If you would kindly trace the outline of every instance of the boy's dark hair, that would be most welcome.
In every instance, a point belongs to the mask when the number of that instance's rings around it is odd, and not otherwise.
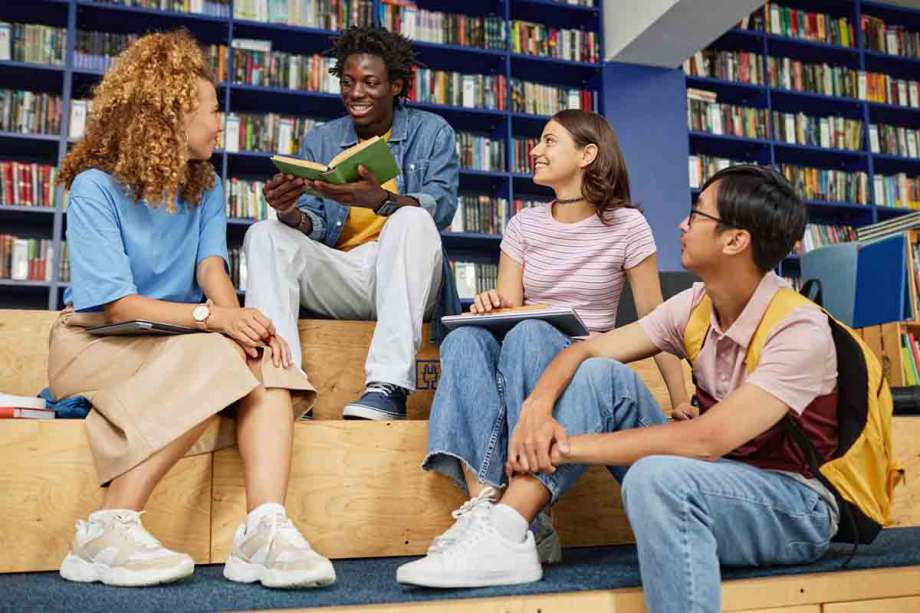
[[[752,255],[755,265],[764,272],[774,269],[803,236],[807,218],[805,207],[791,185],[782,174],[772,168],[755,165],[739,165],[720,170],[702,186],[701,191],[718,181],[716,202],[719,216],[724,223],[718,225],[719,231],[732,227],[747,230],[752,238]]]
[[[332,75],[341,78],[347,58],[355,54],[369,54],[381,57],[387,69],[389,81],[402,80],[403,86],[396,98],[402,98],[408,95],[412,79],[412,68],[416,61],[410,41],[400,34],[391,32],[383,28],[371,26],[350,26],[336,39],[328,54],[335,58],[336,63],[329,71]]]

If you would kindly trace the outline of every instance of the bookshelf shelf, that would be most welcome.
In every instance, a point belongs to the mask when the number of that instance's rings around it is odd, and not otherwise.
[[[50,288],[52,284],[48,281],[20,280],[0,279],[0,287],[7,288],[31,288],[35,289],[42,288]]]
[[[94,0],[34,0],[9,4],[0,1],[0,20],[49,24],[66,29],[69,44],[63,66],[0,61],[0,87],[32,89],[61,95],[65,120],[72,99],[86,98],[105,71],[73,66],[76,30],[129,33],[186,28],[204,44],[232,48],[235,38],[270,40],[274,50],[302,55],[320,53],[330,48],[338,31],[303,26],[238,19],[231,14],[220,16],[140,7]],[[503,75],[508,82],[508,108],[503,110],[465,107],[407,101],[407,105],[443,115],[456,130],[485,135],[504,142],[507,160],[512,158],[513,136],[538,136],[549,116],[511,112],[511,78],[595,91],[602,112],[603,65],[512,53],[509,42],[498,49],[411,41],[421,61],[430,68],[472,74]],[[597,32],[602,53],[603,7],[571,5],[553,0],[475,0],[462,5],[440,0],[417,0],[419,9],[502,18],[509,38],[513,20],[533,21],[560,28],[575,28]],[[345,115],[339,94],[222,82],[217,85],[224,112],[240,114],[270,113],[327,120]],[[533,184],[529,174],[514,175],[506,171],[482,171],[463,168],[460,172],[460,192],[507,199],[549,198],[551,192]],[[24,134],[0,131],[0,158],[58,164],[71,143],[66,134],[67,122],[62,122],[61,134]],[[54,239],[54,253],[60,255],[66,220],[66,210],[29,207],[0,207],[0,225],[10,223],[19,231]],[[275,169],[268,159],[272,153],[245,151],[235,152],[215,151],[211,161],[226,186],[231,178],[268,181]],[[462,256],[473,261],[495,261],[501,237],[475,233],[445,233],[444,242],[451,257]],[[14,291],[29,287],[28,305],[54,309],[60,305],[62,283],[5,284],[0,280],[0,286],[8,289],[0,300],[0,306],[21,303]],[[228,219],[229,244],[237,248],[252,219]],[[380,23],[382,0],[373,0],[374,21]]]
[[[702,131],[690,131],[689,135],[691,139],[698,139],[736,143],[740,143],[752,145],[769,146],[772,141],[766,139],[762,139],[750,137],[741,137],[733,135],[723,134],[718,134]]]
[[[810,222],[834,225],[842,224],[859,226],[907,213],[912,209],[887,207],[874,202],[877,191],[886,185],[878,177],[905,173],[909,176],[920,176],[920,160],[897,155],[875,154],[870,151],[867,136],[871,123],[917,128],[920,124],[920,109],[874,102],[854,97],[834,96],[769,86],[763,88],[764,96],[750,99],[746,104],[766,109],[772,122],[774,112],[804,114],[811,117],[840,117],[860,122],[862,131],[860,149],[854,150],[793,144],[774,138],[767,143],[760,143],[760,153],[755,155],[738,140],[711,138],[689,130],[690,154],[738,160],[753,160],[778,166],[786,164],[831,171],[860,172],[867,182],[870,204],[806,201]],[[894,79],[920,80],[920,59],[893,55],[872,50],[865,46],[865,37],[860,31],[861,15],[880,16],[888,26],[902,26],[911,31],[920,30],[920,10],[895,7],[861,0],[810,3],[797,0],[778,0],[769,6],[780,6],[783,28],[789,15],[782,12],[783,7],[809,12],[828,13],[834,18],[846,18],[853,28],[857,45],[849,47],[771,33],[762,28],[747,30],[734,29],[713,43],[711,48],[723,51],[752,51],[762,54],[762,72],[767,75],[769,58],[787,57],[801,63],[843,67],[850,70],[885,74]],[[686,76],[687,86],[716,92],[719,102],[738,104],[743,89],[717,79]],[[748,86],[751,92],[761,91]],[[781,134],[774,127],[772,134]]]

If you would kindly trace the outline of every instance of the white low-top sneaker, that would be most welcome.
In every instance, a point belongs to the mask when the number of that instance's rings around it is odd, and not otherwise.
[[[473,512],[459,536],[446,546],[420,559],[400,566],[397,571],[397,582],[405,584],[442,588],[478,587],[529,583],[542,579],[542,568],[539,561],[533,534],[529,530],[523,543],[512,543],[500,534],[491,521],[489,513]]]
[[[458,509],[454,510],[451,514],[455,521],[446,531],[434,539],[427,551],[428,554],[438,553],[452,544],[461,536],[472,519],[473,513],[487,513],[494,505],[494,500],[497,495],[496,489],[487,486],[476,496],[465,502]]]
[[[314,551],[308,542],[285,514],[275,513],[262,518],[252,531],[247,532],[245,520],[235,532],[233,548],[224,567],[223,576],[232,581],[244,583],[260,582],[263,586],[273,588],[290,588],[317,587],[333,584],[336,578],[334,568],[330,561]]]
[[[76,521],[76,532],[71,549],[61,564],[60,575],[67,580],[78,582],[99,582],[115,586],[146,586],[177,581],[194,573],[194,563],[190,556],[167,549],[142,526],[139,512],[128,510],[120,510],[98,515],[89,521]]]

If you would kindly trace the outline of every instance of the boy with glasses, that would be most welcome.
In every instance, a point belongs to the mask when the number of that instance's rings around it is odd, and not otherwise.
[[[682,265],[703,279],[637,322],[571,346],[556,357],[523,402],[515,445],[510,449],[507,470],[513,476],[500,504],[506,519],[499,527],[482,521],[483,513],[474,514],[450,547],[400,567],[397,577],[400,582],[438,586],[427,578],[453,574],[453,584],[470,586],[507,566],[526,567],[540,564],[525,546],[528,524],[545,505],[555,502],[577,480],[588,464],[605,464],[622,483],[623,503],[635,534],[647,608],[652,612],[720,610],[720,565],[763,565],[813,562],[825,552],[837,528],[839,513],[833,494],[816,480],[780,423],[789,414],[824,457],[836,447],[837,357],[828,318],[813,305],[802,304],[777,317],[776,305],[788,300],[791,290],[772,270],[803,235],[806,219],[804,206],[781,174],[759,166],[737,166],[718,172],[705,184],[696,205],[681,224]],[[701,416],[669,422],[635,372],[622,364],[662,352],[691,360]],[[749,347],[764,342],[753,369],[746,368]]]

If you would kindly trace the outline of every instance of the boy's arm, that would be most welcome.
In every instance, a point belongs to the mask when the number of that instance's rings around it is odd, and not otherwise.
[[[572,463],[601,464],[611,466],[626,466],[648,455],[672,455],[709,460],[716,460],[767,431],[781,420],[790,410],[786,404],[757,385],[745,383],[701,416],[689,421],[676,421],[661,425],[599,434],[576,435],[569,439],[568,454],[558,447],[553,449],[552,460],[556,463]]]

